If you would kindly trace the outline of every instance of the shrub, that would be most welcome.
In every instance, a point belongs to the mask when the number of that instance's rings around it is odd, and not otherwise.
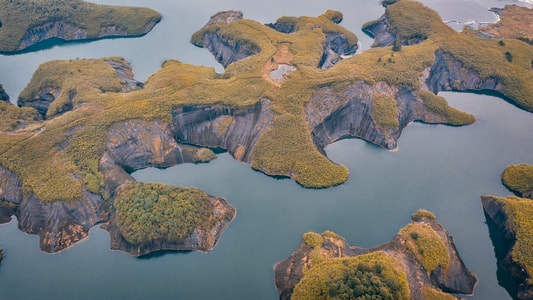
[[[533,191],[533,165],[525,164],[517,164],[508,166],[504,171],[502,175],[502,181],[505,186],[512,191],[517,192],[521,194],[526,192]]]
[[[383,252],[376,252],[368,254],[349,258],[333,258],[325,259],[315,265],[310,269],[306,271],[304,276],[297,284],[294,289],[291,299],[304,299],[308,300],[319,299],[409,299],[409,288],[407,282],[406,275],[396,266],[391,258]]]
[[[322,236],[320,234],[313,232],[308,232],[303,235],[303,239],[306,245],[311,248],[314,249],[321,247],[324,241]]]
[[[418,209],[412,216],[412,220],[415,221],[420,221],[424,219],[436,220],[434,219],[436,219],[435,215],[431,212],[427,210],[423,209]]]

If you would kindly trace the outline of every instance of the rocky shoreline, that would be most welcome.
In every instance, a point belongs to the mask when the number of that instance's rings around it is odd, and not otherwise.
[[[438,267],[431,271],[425,269],[420,257],[406,246],[407,240],[412,239],[414,235],[406,237],[399,233],[390,241],[375,248],[367,249],[349,245],[344,238],[331,233],[325,233],[321,235],[321,246],[312,248],[304,237],[298,248],[285,260],[278,263],[274,266],[275,282],[281,300],[290,300],[297,284],[313,269],[318,255],[323,259],[329,259],[334,260],[352,258],[378,252],[383,253],[394,260],[399,271],[406,275],[408,285],[409,299],[425,299],[423,290],[429,287],[439,292],[470,295],[473,293],[477,280],[474,274],[467,269],[458,253],[452,238],[443,226],[430,217],[413,217],[413,224],[422,224],[434,232],[438,238],[438,242],[442,242],[450,259],[448,267]]]

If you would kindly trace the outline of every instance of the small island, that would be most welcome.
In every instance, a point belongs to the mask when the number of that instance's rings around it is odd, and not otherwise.
[[[80,0],[0,0],[0,53],[15,53],[23,51],[36,44],[52,39],[59,39],[64,41],[83,40],[91,40],[109,37],[117,37],[140,36],[150,31],[161,19],[161,15],[155,11],[147,8],[99,5]]]
[[[380,299],[458,299],[451,293],[472,295],[477,278],[465,267],[448,232],[436,221],[433,214],[425,210],[419,210],[412,216],[413,222],[402,228],[396,236],[389,242],[372,249],[366,249],[349,245],[343,238],[332,232],[327,231],[321,234],[311,232],[304,234],[301,244],[287,259],[277,264],[274,269],[276,286],[282,300],[291,299],[368,299],[372,297]]]
[[[502,181],[506,187],[517,194],[517,196],[502,197],[492,196],[482,196],[481,201],[486,215],[495,223],[498,232],[504,243],[503,250],[506,254],[505,257],[498,262],[500,267],[510,274],[517,286],[516,295],[517,299],[533,299],[533,293],[533,187],[533,165],[521,164],[508,166],[502,174]]]
[[[104,222],[113,235],[120,226],[115,202],[125,187],[135,182],[130,173],[146,167],[164,168],[186,162],[203,163],[215,158],[212,149],[225,150],[235,158],[268,175],[291,178],[305,188],[326,188],[344,183],[349,176],[347,168],[328,159],[323,148],[343,138],[359,138],[386,149],[395,149],[403,129],[411,122],[460,126],[474,123],[474,117],[449,106],[446,100],[436,93],[446,90],[493,93],[525,110],[533,111],[533,71],[531,64],[533,49],[528,44],[510,38],[503,46],[496,39],[483,39],[468,33],[458,33],[444,24],[437,13],[415,1],[400,0],[387,6],[382,17],[365,25],[365,31],[375,37],[375,47],[355,55],[358,37],[341,26],[343,13],[329,10],[316,17],[282,17],[272,24],[263,24],[243,18],[242,13],[234,11],[217,13],[191,39],[192,44],[207,48],[226,69],[221,75],[212,68],[190,65],[174,60],[164,62],[161,69],[142,83],[134,79],[130,63],[119,57],[46,62],[41,65],[17,99],[18,107],[5,103],[0,131],[0,195],[3,220],[15,214],[23,231],[41,236],[40,248],[49,252],[59,251],[86,237],[90,228]],[[135,246],[155,243],[130,239]],[[115,235],[128,241],[127,235]],[[161,235],[149,241],[162,240]]]

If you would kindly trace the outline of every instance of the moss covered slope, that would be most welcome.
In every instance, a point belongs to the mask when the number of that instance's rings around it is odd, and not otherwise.
[[[80,0],[0,0],[0,52],[7,52],[20,51],[40,41],[55,37],[66,40],[83,39],[92,39],[110,36],[142,35],[150,30],[161,18],[160,14],[150,9],[145,8],[99,5]]]

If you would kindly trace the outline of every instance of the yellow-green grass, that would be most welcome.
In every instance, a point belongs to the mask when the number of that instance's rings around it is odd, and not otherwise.
[[[374,299],[409,299],[410,294],[406,276],[401,267],[396,264],[393,259],[384,252],[379,251],[368,254],[349,258],[327,258],[313,265],[310,269],[306,270],[305,274],[295,287],[291,299],[304,299],[308,300],[319,299],[368,299],[356,297],[380,297]]]
[[[518,83],[533,80],[531,72],[525,66],[525,62],[530,63],[533,52],[509,40],[504,48],[493,41],[479,40],[468,35],[457,33],[441,23],[440,19],[434,21],[428,40],[416,45],[403,47],[401,51],[395,53],[389,48],[372,49],[344,60],[327,70],[317,69],[325,39],[323,28],[330,26],[335,30],[342,28],[324,16],[317,18],[305,18],[306,26],[291,34],[283,34],[257,22],[246,20],[240,20],[218,28],[218,33],[234,40],[248,41],[262,50],[257,54],[229,65],[223,74],[218,74],[211,68],[193,66],[174,61],[165,62],[162,69],[148,78],[143,89],[127,93],[120,93],[120,83],[113,69],[100,60],[78,60],[66,62],[55,62],[43,66],[43,72],[38,71],[23,94],[29,97],[46,84],[64,91],[51,107],[48,120],[22,129],[16,134],[2,134],[0,141],[0,165],[16,172],[23,180],[26,192],[34,191],[42,201],[70,200],[81,196],[82,188],[80,178],[92,192],[102,192],[103,183],[102,175],[98,170],[98,162],[103,153],[108,128],[114,123],[130,119],[172,121],[172,109],[178,105],[221,104],[233,107],[249,107],[263,98],[271,99],[274,116],[272,128],[262,133],[251,155],[251,166],[268,174],[290,176],[304,186],[319,188],[340,184],[346,181],[348,174],[347,168],[334,163],[321,154],[313,143],[304,108],[314,92],[326,85],[339,92],[347,86],[361,80],[371,84],[382,81],[400,87],[407,87],[416,91],[420,89],[422,72],[433,64],[435,51],[442,49],[459,59],[464,55],[464,65],[478,71],[488,67],[502,78],[516,79]],[[293,57],[291,63],[297,70],[289,75],[280,87],[264,79],[264,67],[276,53],[280,43],[288,44]],[[510,93],[507,89],[515,83],[503,81],[506,93],[517,103],[527,103],[533,93],[531,85],[523,83]],[[79,92],[73,100],[74,111],[60,115],[56,114],[72,87]],[[392,9],[400,5],[413,5],[411,1],[403,0],[387,8]],[[505,50],[513,53],[513,62],[509,63],[504,56]],[[497,50],[501,57],[482,57]],[[510,74],[499,74],[507,68],[517,71]],[[428,10],[424,6],[414,5],[416,10]],[[430,100],[443,104],[431,94]],[[448,116],[456,114],[450,109],[446,109]],[[455,118],[449,118],[450,123],[459,124]],[[512,96],[530,93],[526,98]],[[480,72],[481,76],[491,76],[489,72]],[[489,60],[496,66],[485,66]],[[470,123],[459,118],[461,124]]]
[[[162,239],[172,242],[180,242],[192,234],[195,229],[205,229],[210,226],[210,222],[213,218],[213,204],[209,201],[209,196],[199,189],[178,187],[159,184],[147,184],[136,182],[132,182],[121,188],[117,194],[114,204],[116,211],[117,225],[122,235],[129,243],[136,244]]]
[[[20,126],[26,123],[32,122],[40,118],[40,117],[36,110],[32,108],[19,108],[4,101],[0,101],[0,114],[2,122],[0,124],[0,131],[11,131]]]
[[[448,251],[445,245],[438,235],[429,225],[422,223],[416,223],[416,222],[408,225],[401,229],[399,233],[400,237],[405,240],[407,247],[415,256],[420,262],[426,271],[429,273],[436,269],[439,265],[442,269],[447,269],[449,264],[450,259]]]
[[[377,125],[383,128],[397,128],[399,125],[397,103],[395,99],[388,95],[384,94],[376,94],[372,99],[372,118]]]
[[[418,209],[412,216],[412,220],[415,221],[420,221],[424,219],[434,220],[436,219],[435,215],[431,212],[427,210],[423,209]]]
[[[458,110],[454,108],[449,106],[448,103],[444,97],[433,94],[432,92],[421,90],[419,93],[419,95],[427,109],[436,114],[445,117],[447,121],[450,125],[454,125],[458,126],[471,124],[475,122],[475,117],[469,114]]]
[[[0,32],[0,51],[9,52],[18,50],[24,36],[31,28],[50,22],[56,22],[61,21],[67,24],[86,30],[86,38],[98,38],[102,28],[106,26],[115,26],[126,31],[132,35],[138,35],[145,32],[147,24],[161,20],[160,14],[153,10],[146,8],[117,6],[99,5],[79,0],[0,0],[0,20],[2,24]]]
[[[521,194],[526,192],[533,191],[533,165],[525,164],[517,164],[508,166],[504,171],[502,175],[502,181],[505,186],[511,190],[517,192]]]
[[[450,294],[442,292],[427,286],[423,286],[425,287],[422,287],[422,298],[425,300],[454,300],[458,299],[458,298]]]
[[[495,197],[496,199],[504,204],[504,209],[508,216],[508,220],[511,230],[515,232],[516,241],[511,251],[511,256],[512,260],[524,268],[529,276],[528,283],[533,284],[533,218],[533,201],[530,199],[516,197]]]

